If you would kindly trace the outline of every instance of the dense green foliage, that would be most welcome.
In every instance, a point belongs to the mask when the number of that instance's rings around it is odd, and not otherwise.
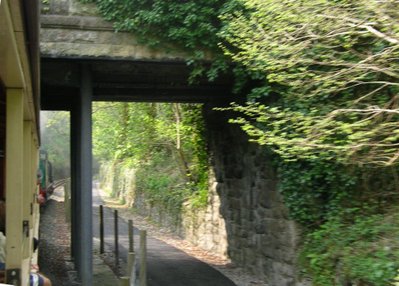
[[[130,1],[103,1],[95,1],[101,13],[105,15],[106,19],[114,21],[116,29],[135,33],[143,41],[153,46],[163,45],[175,42],[184,43],[183,47],[191,51],[199,48],[214,49],[217,45],[217,38],[214,36],[218,30],[219,22],[218,18],[219,12],[225,1],[217,0],[186,1],[182,2],[157,0],[151,1],[132,0]]]
[[[226,71],[228,62],[226,58],[218,47],[219,38],[216,36],[221,26],[219,15],[224,12],[233,9],[234,5],[224,0],[169,1],[159,0],[144,1],[140,0],[116,0],[112,1],[106,0],[82,0],[82,2],[94,2],[105,19],[113,21],[116,30],[126,31],[134,33],[142,43],[154,48],[160,48],[168,50],[177,48],[187,53],[187,63],[193,67],[192,79],[205,73],[209,79],[215,79],[220,72]],[[206,68],[202,63],[212,57],[212,64]]]
[[[302,264],[316,285],[348,285],[348,282],[369,285],[387,285],[393,280],[399,257],[394,236],[398,234],[398,221],[391,206],[397,202],[398,178],[396,166],[399,162],[398,94],[399,66],[399,2],[394,0],[381,1],[373,0],[346,1],[322,0],[307,1],[284,0],[164,1],[157,0],[87,0],[96,3],[104,17],[115,22],[116,29],[134,32],[144,43],[164,48],[171,44],[191,53],[188,63],[197,67],[198,60],[206,59],[211,52],[215,59],[207,75],[211,80],[228,67],[227,59],[244,68],[237,70],[238,82],[248,77],[257,80],[256,85],[248,95],[248,103],[231,107],[242,115],[231,121],[241,125],[253,141],[266,146],[276,153],[276,164],[280,177],[280,189],[290,210],[291,217],[303,225],[307,233],[301,257]],[[145,187],[163,188],[167,179],[163,177],[150,183]],[[194,77],[205,71],[201,68],[194,69]]]
[[[290,216],[306,227],[303,247],[301,251],[300,262],[303,268],[303,275],[313,277],[313,284],[318,286],[349,285],[349,283],[360,283],[354,285],[389,285],[399,267],[399,245],[397,240],[399,228],[397,213],[397,207],[392,207],[398,203],[398,168],[360,168],[338,164],[320,160],[300,160],[287,163],[279,162],[280,187],[290,211]]]
[[[297,221],[308,227],[317,227],[330,216],[340,212],[344,202],[354,197],[360,183],[361,179],[358,172],[349,169],[337,164],[332,164],[328,161],[312,160],[300,161],[279,163],[279,170],[280,182],[279,187],[285,198],[285,203],[290,207],[290,216]]]
[[[360,164],[390,165],[398,162],[399,131],[397,127],[398,117],[398,93],[399,67],[397,59],[399,55],[399,3],[395,1],[334,1],[328,0],[306,1],[279,1],[249,0],[244,2],[247,13],[238,12],[224,15],[226,25],[220,34],[228,43],[225,49],[233,60],[245,65],[251,71],[261,73],[268,84],[268,89],[256,90],[256,94],[264,104],[254,104],[234,108],[248,116],[236,120],[259,143],[268,145],[282,156],[290,159],[324,157],[342,161],[346,164]],[[278,94],[278,101],[266,100],[274,93]],[[258,124],[254,124],[251,119],[255,119]]]
[[[195,105],[143,103],[132,104],[126,103],[96,103],[94,107],[93,126],[94,155],[103,165],[112,166],[107,172],[113,176],[110,189],[113,195],[126,201],[139,194],[144,194],[148,203],[166,208],[175,212],[179,212],[183,203],[190,200],[197,205],[199,200],[201,205],[206,203],[208,183],[208,168],[206,148],[203,138],[203,126],[201,114],[201,107]],[[134,183],[130,182],[134,177]]]
[[[392,215],[364,215],[360,209],[346,209],[353,216],[350,220],[347,215],[343,216],[338,215],[332,218],[324,224],[316,231],[308,235],[307,240],[305,244],[302,258],[308,273],[314,278],[313,284],[323,286],[346,285],[350,282],[360,285],[370,285],[383,286],[390,285],[398,267],[399,245],[397,238],[399,234],[399,227],[397,223],[398,218],[398,209],[392,210]]]
[[[95,2],[106,19],[114,21],[116,29],[133,32],[147,45],[165,48],[170,43],[189,52],[188,64],[192,64],[209,57],[209,51],[214,58],[212,66],[208,71],[209,78],[215,78],[220,70],[226,70],[228,65],[218,46],[223,46],[225,54],[237,63],[246,67],[245,75],[241,72],[237,78],[241,80],[249,75],[253,78],[263,79],[264,84],[254,89],[249,98],[263,102],[277,93],[280,100],[272,106],[259,104],[234,108],[249,116],[236,120],[257,142],[268,145],[281,155],[290,159],[315,157],[319,155],[333,157],[346,163],[361,162],[367,164],[395,164],[399,156],[397,152],[399,134],[396,128],[397,116],[398,68],[396,59],[399,53],[397,1],[344,1],[340,2],[328,0],[307,1],[219,0],[205,1],[121,0],[87,0],[84,2]],[[203,73],[203,68],[194,69],[194,76]],[[255,125],[248,117],[260,123]]]
[[[302,253],[302,264],[316,285],[346,285],[350,283],[362,283],[368,285],[388,285],[393,279],[399,256],[395,235],[399,226],[395,220],[382,224],[383,219],[394,216],[389,207],[397,203],[397,167],[380,167],[398,164],[399,131],[398,127],[398,61],[399,50],[398,1],[277,1],[250,0],[242,2],[247,10],[223,15],[226,24],[220,34],[228,43],[223,46],[233,60],[245,65],[249,70],[263,75],[265,85],[253,90],[250,103],[245,106],[234,105],[233,109],[244,115],[231,121],[240,124],[253,140],[274,150],[282,159],[277,163],[281,180],[280,188],[293,218],[305,225],[308,233]]]

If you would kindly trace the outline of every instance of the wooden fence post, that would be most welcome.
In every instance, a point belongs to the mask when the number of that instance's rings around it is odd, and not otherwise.
[[[103,205],[100,205],[99,208],[99,215],[100,223],[99,221],[100,227],[100,254],[103,254],[104,252],[104,222],[103,209]]]
[[[117,267],[119,264],[119,249],[118,232],[118,211],[116,210],[114,210],[114,227],[115,245],[115,266]]]
[[[134,252],[134,235],[133,226],[133,222],[134,221],[130,220],[128,222],[128,226],[129,242],[129,252]]]
[[[140,233],[140,273],[139,278],[140,282],[140,286],[147,286],[147,267],[146,263],[147,259],[146,246],[146,232],[145,230],[141,230]]]
[[[133,252],[129,252],[128,257],[128,263],[127,276],[129,277],[130,285],[135,285],[136,276],[135,267],[135,253]]]

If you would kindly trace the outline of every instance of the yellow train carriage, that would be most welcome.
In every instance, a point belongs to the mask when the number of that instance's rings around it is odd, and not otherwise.
[[[39,106],[39,49],[38,45],[39,19],[38,1],[31,0],[27,1],[5,0],[0,0],[0,199],[6,199],[6,234],[5,283],[13,285],[29,286],[29,275],[31,263],[35,263],[32,244],[33,238],[38,230],[39,214],[39,208],[37,202],[37,184],[36,175],[38,163],[38,152],[40,143],[38,122]]]

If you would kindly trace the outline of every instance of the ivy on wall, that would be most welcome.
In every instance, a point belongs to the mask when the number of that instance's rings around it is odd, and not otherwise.
[[[229,61],[218,47],[219,39],[217,34],[221,26],[220,14],[233,8],[233,4],[224,0],[175,1],[153,0],[149,1],[137,0],[116,0],[112,1],[104,0],[81,0],[81,2],[91,2],[96,4],[100,12],[105,19],[113,22],[116,30],[134,33],[138,38],[140,42],[154,48],[169,49],[178,49],[187,52],[187,64],[192,66],[193,70],[191,76],[191,80],[195,80],[199,76],[205,75],[211,80],[215,79],[219,74],[224,72],[228,69]],[[203,63],[207,60],[206,64]]]

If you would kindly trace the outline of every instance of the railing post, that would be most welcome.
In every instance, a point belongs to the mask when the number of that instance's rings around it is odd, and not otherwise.
[[[114,227],[115,245],[115,266],[117,267],[119,264],[119,249],[118,232],[118,211],[116,210],[114,210]]]
[[[135,285],[136,276],[135,267],[135,253],[133,252],[129,252],[128,257],[128,263],[127,276],[129,277],[130,285]]]
[[[145,230],[141,230],[140,233],[140,274],[139,276],[140,286],[147,286],[147,267],[146,263],[147,259],[146,246],[146,232]]]
[[[99,215],[100,223],[99,221],[100,231],[100,254],[103,254],[104,252],[104,220],[103,209],[103,205],[100,205],[99,208]]]
[[[130,220],[128,222],[128,226],[129,242],[129,252],[134,252],[134,237],[133,226],[133,222],[134,221]]]

